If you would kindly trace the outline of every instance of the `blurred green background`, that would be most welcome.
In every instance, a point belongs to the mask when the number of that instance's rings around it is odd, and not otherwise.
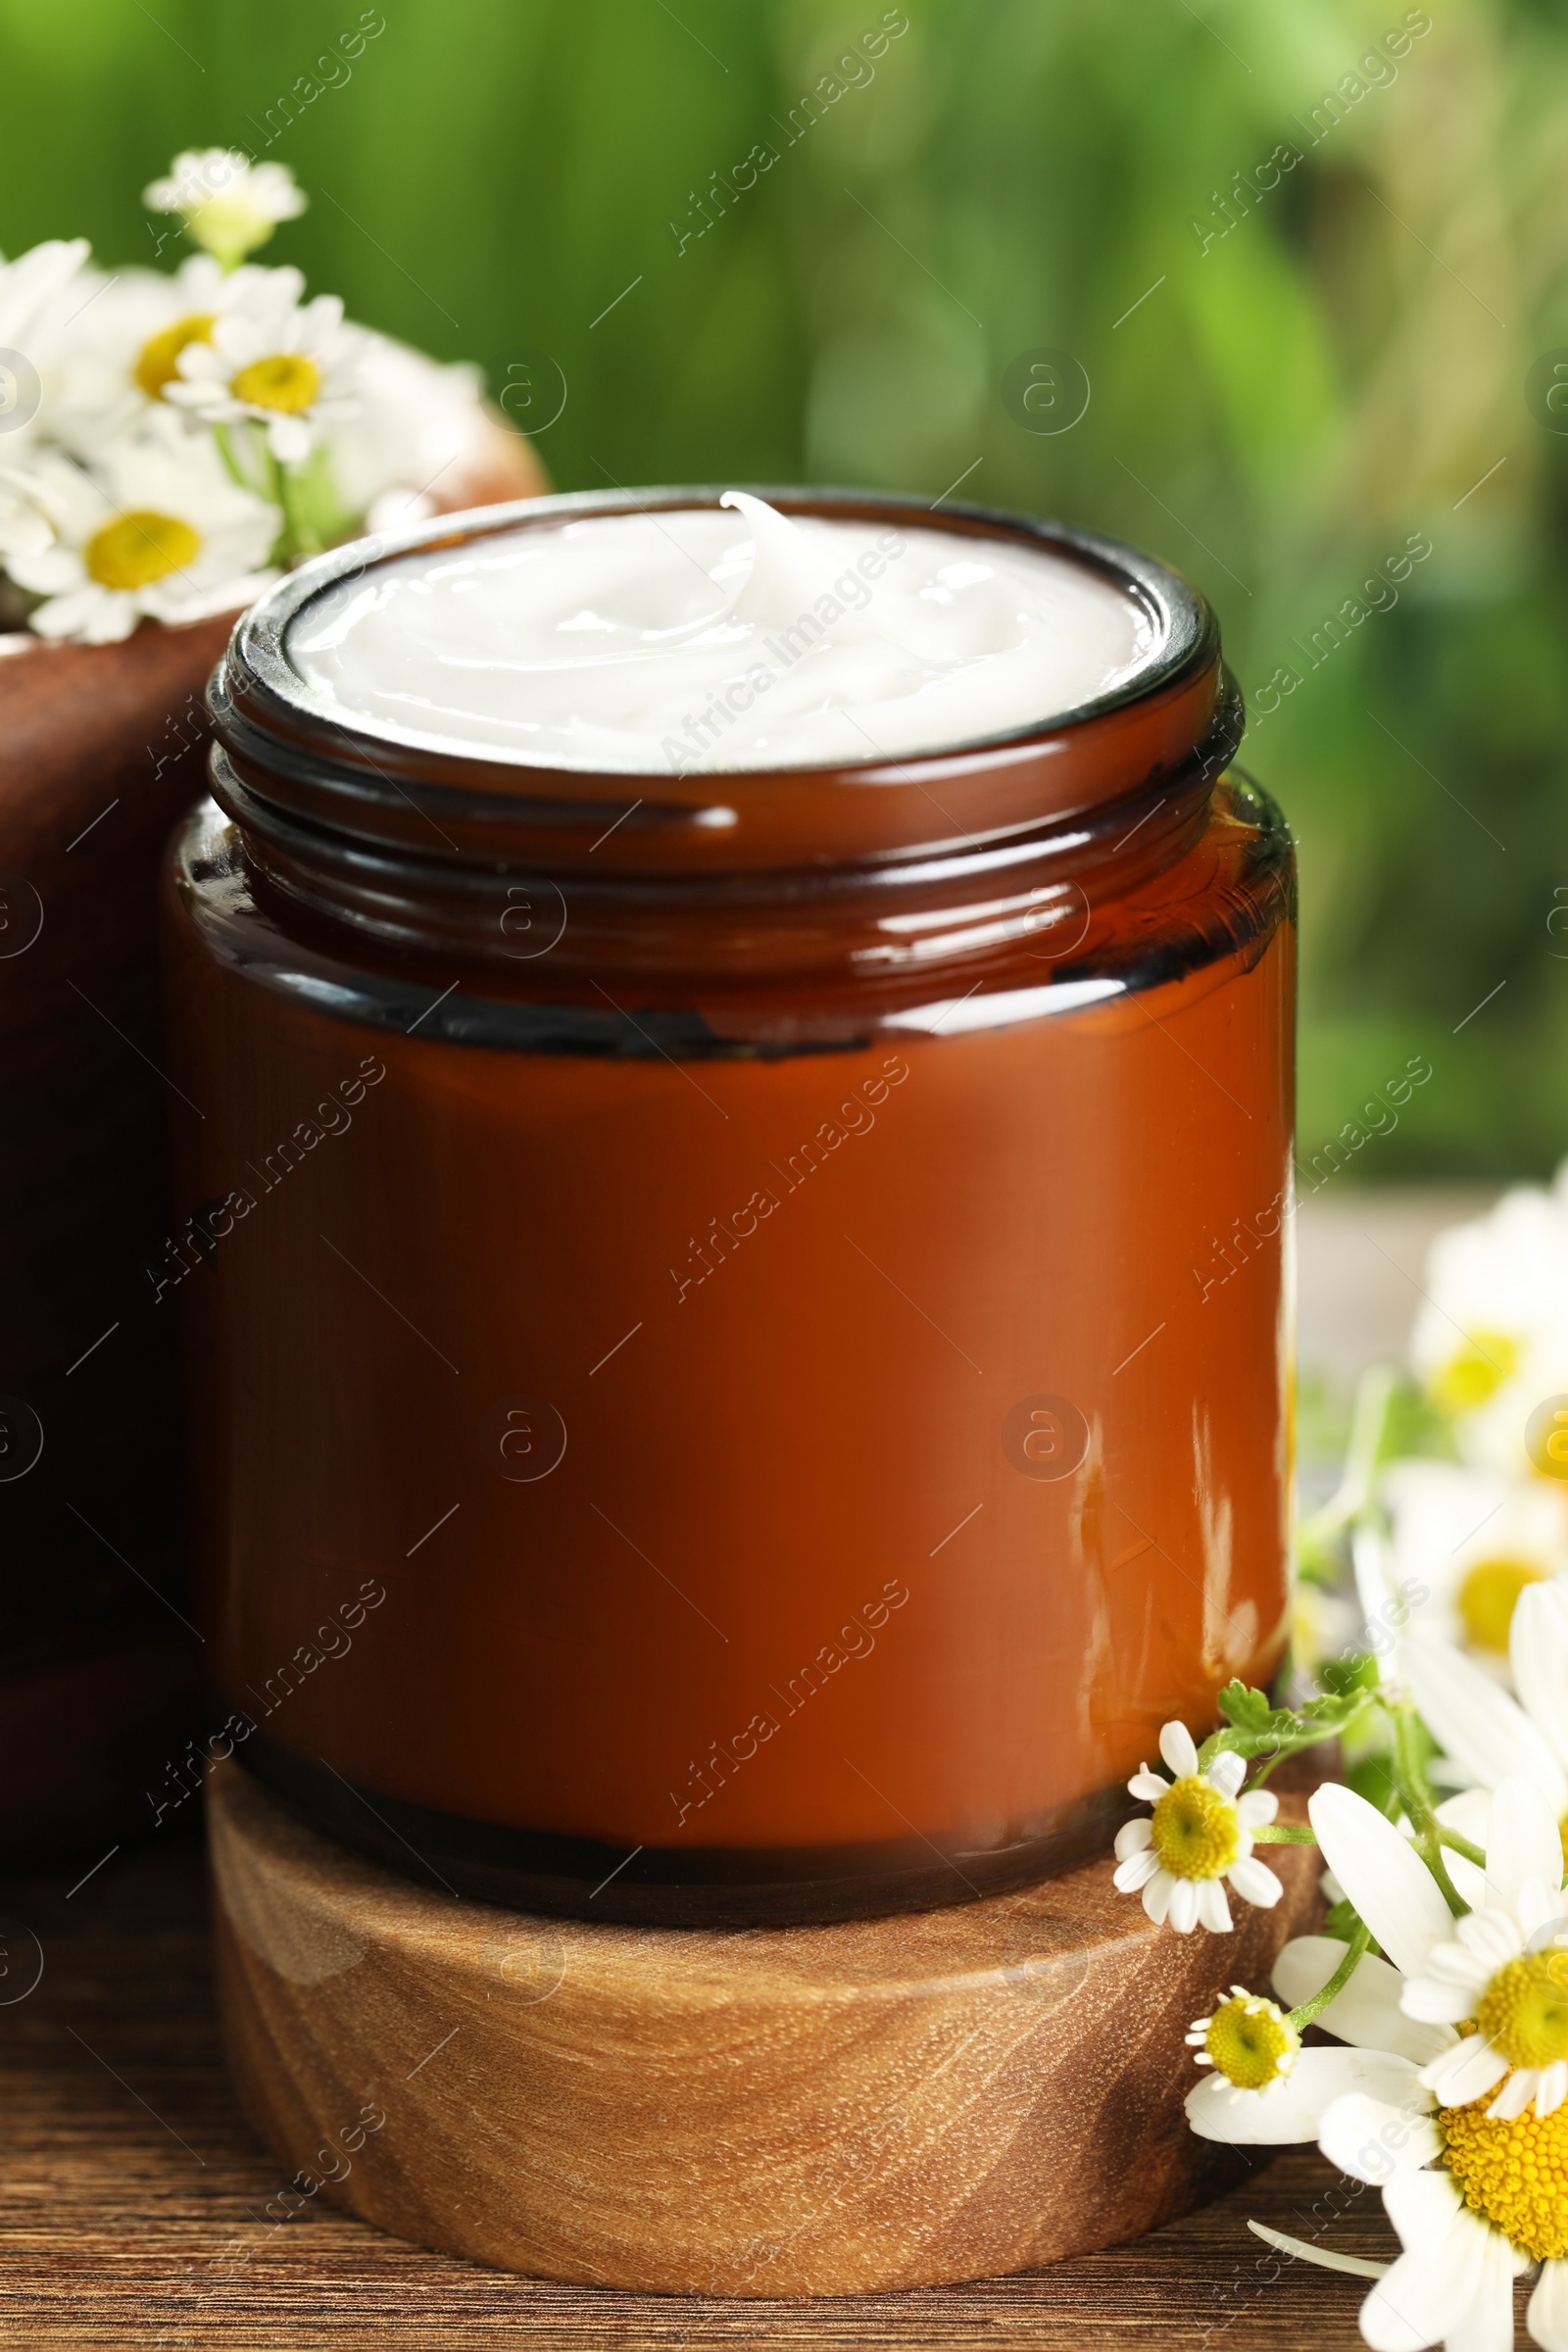
[[[1065,516],[1144,545],[1185,569],[1214,602],[1257,728],[1244,759],[1283,801],[1300,838],[1304,951],[1300,1155],[1304,1163],[1417,1054],[1434,1067],[1395,1130],[1354,1151],[1354,1179],[1545,1172],[1568,1147],[1567,446],[1526,379],[1568,336],[1568,20],[1558,0],[423,0],[370,8],[277,0],[265,12],[211,0],[0,0],[0,246],[85,231],[106,264],[155,258],[138,192],[181,146],[230,142],[292,167],[312,200],[261,258],[295,261],[366,322],[493,368],[518,347],[544,348],[566,374],[568,404],[540,446],[557,484],[812,479],[926,490]],[[1087,414],[1054,436],[1027,430],[1002,395],[1008,362],[1042,345],[1070,351],[1093,386]],[[1432,543],[1394,603],[1354,619],[1344,601],[1414,533]],[[1288,662],[1302,682],[1259,722],[1258,691]],[[1260,190],[1282,141],[1301,159]],[[777,159],[739,190],[758,144]]]

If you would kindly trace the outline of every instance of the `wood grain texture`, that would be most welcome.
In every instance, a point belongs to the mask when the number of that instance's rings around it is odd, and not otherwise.
[[[888,2290],[1009,2273],[1134,2236],[1229,2183],[1237,2161],[1185,2128],[1182,2034],[1219,1988],[1210,1942],[1154,1929],[1102,1862],[1021,1891],[945,1910],[822,1928],[740,1931],[650,1930],[545,1920],[451,1897],[350,1855],[304,1827],[234,1764],[208,1786],[220,1973],[231,2063],[246,2107],[278,2156],[358,2214],[400,2235],[536,2276],[657,2292],[776,2297]],[[1306,1848],[1274,1848],[1287,1895],[1269,1914],[1243,1906],[1221,1967],[1264,1983],[1279,1943],[1313,1920],[1318,1861]]]
[[[469,2352],[472,2347],[578,2346],[643,2352],[724,2345],[824,2352],[850,2346],[1038,2348],[1038,2352],[1106,2352],[1132,2344],[1193,2352],[1357,2352],[1360,2281],[1278,2260],[1247,2233],[1247,2216],[1348,2252],[1387,2259],[1395,2249],[1376,2193],[1338,2180],[1312,2149],[1290,2150],[1231,2194],[1145,2239],[1037,2273],[963,2286],[800,2303],[647,2297],[534,2280],[419,2250],[308,2198],[290,2223],[270,2219],[288,2175],[246,2131],[222,2065],[212,1984],[201,1852],[193,1838],[164,1834],[138,1852],[117,1855],[68,1900],[67,1893],[98,1855],[7,1886],[5,1907],[40,1937],[46,1966],[35,1992],[0,2008],[0,2344],[25,2352]],[[1214,1951],[1220,1977],[1233,1972],[1230,1939]]]

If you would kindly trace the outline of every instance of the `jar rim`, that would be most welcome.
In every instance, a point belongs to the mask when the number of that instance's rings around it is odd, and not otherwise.
[[[289,656],[289,630],[317,599],[347,581],[419,553],[599,516],[719,506],[719,486],[576,492],[481,508],[350,543],[315,559],[276,584],[240,617],[214,677],[210,700],[219,738],[252,793],[336,834],[428,854],[433,826],[457,858],[520,858],[539,871],[725,871],[800,864],[867,862],[1005,841],[1137,791],[1186,763],[1212,727],[1221,694],[1219,626],[1205,599],[1172,568],[1119,542],[1050,519],[967,503],[941,507],[905,495],[850,489],[761,486],[754,492],[790,515],[887,522],[1017,541],[1075,564],[1127,594],[1153,625],[1153,645],[1132,674],[1086,704],[1014,728],[918,753],[762,768],[658,771],[564,768],[485,747],[443,750],[383,724],[357,723],[302,675]]]
[[[488,747],[438,749],[426,736],[389,721],[358,722],[301,672],[290,654],[290,633],[317,599],[370,569],[393,565],[419,552],[570,522],[636,513],[717,511],[723,492],[713,484],[607,492],[583,491],[512,502],[428,520],[395,534],[372,534],[325,554],[284,577],[242,616],[246,658],[274,693],[346,733],[419,751],[436,762],[491,756]],[[1154,643],[1129,677],[1090,700],[1004,730],[991,731],[914,753],[734,767],[706,762],[701,772],[709,779],[881,766],[1014,742],[1080,722],[1155,691],[1185,664],[1201,636],[1206,606],[1186,580],[1159,562],[1120,543],[1049,519],[961,502],[942,511],[922,504],[920,528],[953,530],[955,536],[1007,537],[1066,560],[1121,590],[1155,626]],[[905,519],[917,502],[894,495],[844,489],[735,485],[786,513],[823,519],[885,518],[896,509]],[[548,760],[497,746],[495,760],[527,773],[662,777],[664,768],[557,770]]]

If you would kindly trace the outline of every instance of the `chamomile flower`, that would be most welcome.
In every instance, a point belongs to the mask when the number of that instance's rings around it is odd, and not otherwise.
[[[226,273],[209,254],[188,257],[172,275],[145,270],[124,270],[100,284],[62,337],[52,388],[51,423],[55,436],[74,453],[90,460],[98,451],[136,432],[150,412],[166,408],[170,386],[179,380],[179,357],[189,345],[208,342],[219,319],[234,310],[289,309],[298,303],[305,281],[294,268],[268,270],[251,264]]]
[[[1379,2352],[1415,2352],[1439,2340],[1491,2347],[1511,2342],[1511,2280],[1538,2261],[1544,2265],[1530,2306],[1531,2334],[1550,2352],[1568,2352],[1568,2105],[1553,2102],[1555,2065],[1568,2066],[1568,1992],[1550,1975],[1559,1931],[1561,1854],[1555,1824],[1539,1790],[1515,1778],[1494,1791],[1482,1907],[1454,1922],[1436,1880],[1395,1826],[1350,1790],[1327,1785],[1310,1801],[1311,1820],[1330,1865],[1389,1960],[1366,1954],[1316,2021],[1348,2047],[1303,2050],[1278,2094],[1247,2090],[1227,2100],[1213,2074],[1188,2097],[1188,2118],[1205,2137],[1254,2144],[1315,2137],[1328,2158],[1351,2177],[1378,2186],[1404,2250],[1362,2306],[1362,2335]],[[1326,1984],[1347,1953],[1333,1937],[1304,1937],[1284,1947],[1273,1975],[1278,1998],[1298,2008]]]
[[[1454,1646],[1423,1632],[1411,1638],[1401,1652],[1401,1667],[1420,1713],[1448,1755],[1474,1786],[1439,1807],[1440,1820],[1476,1843],[1488,1844],[1493,1791],[1510,1778],[1523,1778],[1537,1789],[1558,1826],[1564,1853],[1568,1857],[1568,1583],[1555,1581],[1532,1586],[1520,1594],[1510,1630],[1510,1662],[1517,1699]],[[1469,1883],[1456,1878],[1461,1893],[1475,1900]]]
[[[0,456],[15,463],[24,445],[41,431],[40,408],[46,396],[62,320],[69,317],[75,286],[89,252],[86,239],[46,241],[9,263],[0,258]],[[0,543],[0,562],[7,549]]]
[[[61,295],[83,267],[90,249],[86,239],[44,241],[8,264],[0,258],[0,347],[25,348]]]
[[[164,396],[203,424],[226,424],[249,420],[264,427],[270,455],[281,464],[298,465],[308,456],[321,426],[357,413],[356,375],[361,343],[360,331],[344,326],[342,302],[336,296],[320,296],[301,306],[289,291],[269,287],[258,302],[239,305],[216,318],[206,339],[188,341],[176,356],[177,376],[167,383]]]
[[[1152,1805],[1152,1815],[1128,1821],[1116,1836],[1114,1886],[1123,1892],[1140,1891],[1149,1917],[1186,1934],[1200,1924],[1212,1932],[1228,1932],[1233,1925],[1223,1882],[1254,1906],[1271,1907],[1283,1894],[1281,1880],[1252,1856],[1252,1831],[1273,1821],[1278,1798],[1263,1789],[1239,1794],[1247,1766],[1235,1752],[1223,1751],[1200,1773],[1197,1748],[1185,1726],[1173,1720],[1161,1729],[1158,1751],[1175,1778],[1168,1782],[1145,1766],[1127,1783],[1130,1794]]]
[[[114,642],[128,636],[144,616],[172,626],[194,621],[248,603],[273,575],[264,567],[281,522],[277,509],[229,480],[210,446],[142,441],[110,452],[94,473],[52,452],[12,483],[48,521],[53,540],[41,553],[10,558],[8,568],[17,585],[46,599],[30,615],[31,628],[43,637],[89,643]]]
[[[255,165],[241,152],[214,148],[184,151],[175,157],[170,172],[144,189],[143,201],[150,211],[178,214],[190,238],[229,270],[270,239],[278,222],[299,216],[308,202],[287,166],[272,162]]]
[[[1449,1417],[1463,1457],[1514,1477],[1532,1474],[1523,1435],[1532,1407],[1550,1395],[1568,1392],[1568,1167],[1566,1162],[1550,1189],[1523,1186],[1510,1189],[1485,1216],[1440,1233],[1428,1257],[1425,1303],[1418,1314],[1410,1343],[1411,1361],[1438,1408]]]
[[[1228,1998],[1210,2015],[1195,2020],[1185,2040],[1197,2053],[1195,2063],[1200,2068],[1214,2068],[1228,2086],[1231,2101],[1247,2095],[1275,2093],[1288,2078],[1301,2052],[1300,2036],[1287,2015],[1272,2001],[1233,1984]]]
[[[1568,1488],[1548,1480],[1515,1478],[1434,1459],[1404,1459],[1389,1465],[1381,1489],[1390,1516],[1390,1537],[1382,1561],[1391,1588],[1406,1597],[1408,1621],[1462,1645],[1502,1674],[1506,1668],[1512,1613],[1523,1591],[1568,1572]]]

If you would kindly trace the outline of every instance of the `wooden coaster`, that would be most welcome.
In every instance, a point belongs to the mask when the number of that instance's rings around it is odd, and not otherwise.
[[[1113,1891],[1108,1861],[965,1907],[833,1927],[737,1931],[651,1930],[560,1922],[439,1895],[327,1843],[230,1763],[214,1771],[208,1799],[220,1985],[229,2064],[252,2121],[297,2177],[286,2210],[322,2194],[397,2235],[537,2277],[659,2292],[781,2297],[903,2288],[1012,2273],[1136,2236],[1231,2184],[1235,2158],[1187,2131],[1180,2102],[1196,2078],[1182,2035],[1233,1980],[1263,1988],[1280,1943],[1315,1924],[1319,1858],[1310,1846],[1270,1850],[1287,1892],[1267,1914],[1237,1902],[1234,1936],[1154,1930],[1136,1899]]]

